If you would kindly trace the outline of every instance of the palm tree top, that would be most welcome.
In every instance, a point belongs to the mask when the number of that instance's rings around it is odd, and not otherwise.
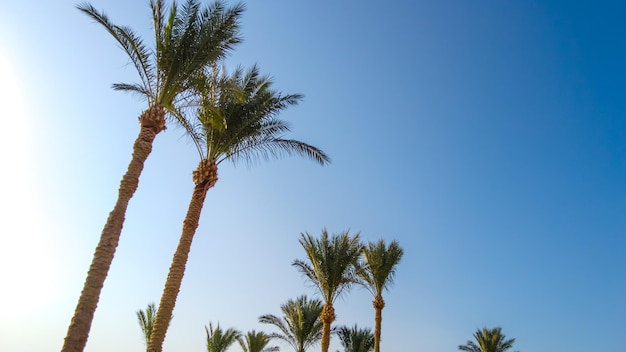
[[[242,334],[237,330],[233,328],[230,328],[226,330],[222,330],[222,329],[218,323],[215,329],[213,327],[211,321],[208,327],[205,326],[205,329],[207,337],[207,348],[208,352],[225,352],[233,343],[238,341]]]
[[[290,132],[290,124],[278,118],[278,114],[288,107],[297,104],[304,97],[300,94],[283,94],[273,88],[273,82],[269,76],[262,76],[257,64],[246,70],[238,66],[232,74],[228,75],[214,64],[209,71],[197,76],[195,86],[200,99],[197,110],[189,121],[188,129],[201,157],[214,160],[218,164],[225,160],[234,162],[243,161],[250,165],[254,160],[276,158],[286,155],[299,155],[307,157],[323,165],[330,163],[330,158],[320,149],[297,140],[284,138],[284,135]]]
[[[400,262],[404,252],[396,240],[392,241],[388,247],[383,239],[382,239],[376,242],[369,242],[363,249],[363,256],[364,264],[360,269],[359,273],[365,287],[375,295],[381,295],[383,291],[387,289],[393,284],[395,277],[397,264]]]
[[[88,2],[80,3],[75,7],[103,26],[111,34],[128,56],[139,76],[139,83],[115,83],[113,89],[136,93],[148,100],[149,104],[161,104],[169,111],[173,111],[180,94],[189,90],[193,81],[189,78],[209,64],[225,56],[234,46],[242,41],[239,31],[240,27],[239,19],[246,7],[240,3],[227,8],[223,0],[217,1],[202,8],[200,0],[187,0],[180,6],[173,0],[167,15],[162,0],[150,0],[155,38],[154,47],[150,48],[130,27],[113,24],[105,13],[97,10]]]
[[[339,337],[345,352],[371,352],[374,348],[374,336],[370,328],[359,328],[356,324],[352,327],[342,326],[337,329],[336,333]]]
[[[505,335],[502,332],[502,327],[497,327],[490,329],[485,326],[482,330],[478,329],[473,335],[476,342],[472,341],[468,341],[465,345],[459,345],[458,349],[462,351],[473,352],[504,352],[512,348],[515,339],[513,338],[507,340]]]
[[[326,302],[331,303],[353,284],[358,283],[357,268],[362,247],[359,234],[352,236],[346,231],[329,236],[327,229],[323,229],[320,238],[316,239],[308,233],[303,233],[299,241],[307,254],[308,262],[296,260],[293,263],[316,287]]]
[[[259,322],[265,324],[270,324],[276,326],[280,331],[280,333],[272,333],[270,336],[286,342],[297,352],[303,352],[315,345],[321,340],[322,330],[322,323],[320,316],[323,306],[322,300],[314,299],[308,299],[307,295],[302,295],[294,300],[290,299],[284,304],[280,306],[283,313],[283,318],[269,314],[259,317]]]
[[[244,336],[238,338],[239,343],[243,351],[244,352],[274,352],[280,349],[276,346],[267,346],[273,337],[261,331],[252,330],[247,332]]]

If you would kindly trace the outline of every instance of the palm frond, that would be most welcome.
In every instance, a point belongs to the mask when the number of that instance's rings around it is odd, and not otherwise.
[[[137,94],[142,97],[149,96],[151,94],[143,85],[139,84],[114,83],[111,87],[115,90],[121,91],[125,91]]]
[[[81,3],[76,6],[76,8],[90,17],[95,21],[103,26],[113,37],[117,41],[128,56],[135,67],[144,88],[143,90],[150,93],[146,97],[150,100],[154,98],[154,93],[152,89],[154,83],[154,67],[150,60],[150,52],[139,37],[129,28],[112,24],[107,16],[104,12],[100,12],[88,3]]]

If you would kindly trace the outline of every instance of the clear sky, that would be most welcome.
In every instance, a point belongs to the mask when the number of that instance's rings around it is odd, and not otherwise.
[[[439,0],[402,2],[250,0],[242,20],[244,41],[227,60],[228,66],[259,64],[284,93],[305,93],[305,101],[281,115],[293,124],[293,137],[320,147],[332,157],[332,165],[323,168],[305,159],[287,158],[247,167],[222,164],[215,188],[209,191],[166,342],[165,351],[205,351],[204,324],[272,331],[256,322],[260,314],[280,314],[280,304],[303,293],[316,293],[290,263],[305,256],[298,242],[301,231],[318,235],[324,226],[332,233],[348,229],[368,240],[397,239],[406,251],[394,285],[384,298],[382,350],[387,351],[449,352],[469,340],[476,328],[500,326],[521,352],[553,352],[623,351],[626,329],[626,3],[618,1]],[[111,83],[137,81],[132,67],[106,31],[73,8],[75,1],[0,1],[0,99],[2,107],[0,197],[0,351],[59,351],[105,219],[111,210],[138,131],[137,117],[147,105],[134,97],[110,90]],[[135,312],[150,302],[158,302],[192,190],[191,174],[200,158],[180,130],[172,126],[158,137],[130,205],[120,244],[98,305],[86,352],[141,351],[144,347]],[[113,22],[131,26],[147,38],[151,28],[148,1],[93,0],[92,5],[107,12]],[[374,315],[369,292],[355,288],[336,305],[337,324],[372,327]],[[341,348],[335,339],[330,350]]]

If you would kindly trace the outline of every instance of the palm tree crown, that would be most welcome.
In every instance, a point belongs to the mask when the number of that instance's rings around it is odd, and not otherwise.
[[[141,310],[137,311],[137,317],[144,336],[146,347],[149,343],[150,337],[153,325],[156,312],[156,308],[154,303],[149,303],[145,311]]]
[[[351,328],[344,326],[339,328],[336,332],[340,339],[341,343],[344,348],[344,352],[371,352],[374,348],[374,336],[370,328],[358,328],[356,324]]]
[[[285,341],[293,348],[295,352],[304,352],[309,348],[319,343],[322,333],[322,323],[320,319],[323,304],[320,300],[314,299],[309,300],[306,295],[302,295],[295,300],[289,300],[280,307],[283,313],[282,318],[272,315],[264,315],[259,318],[260,323],[275,325],[280,331],[280,333],[274,333],[269,336]]]
[[[473,336],[476,341],[469,341],[464,345],[457,346],[460,351],[475,352],[504,352],[512,348],[513,343],[516,342],[514,338],[506,340],[506,335],[502,334],[501,327],[497,327],[492,329],[485,328],[481,329],[477,329]]]
[[[364,267],[359,273],[363,281],[364,286],[375,296],[379,296],[393,283],[396,272],[396,267],[403,255],[403,250],[399,245],[397,241],[392,241],[387,248],[384,239],[374,243],[370,242],[364,247],[363,251]]]
[[[222,330],[218,323],[216,328],[214,329],[211,322],[207,328],[205,325],[205,329],[207,337],[207,352],[224,352],[236,342],[241,337],[241,333],[237,330],[233,328],[230,328],[226,330]]]
[[[146,98],[150,105],[158,103],[174,113],[174,103],[180,94],[188,91],[192,87],[193,77],[207,66],[221,58],[237,44],[241,42],[239,19],[245,8],[243,4],[237,4],[227,9],[223,1],[217,1],[208,6],[202,7],[200,0],[187,0],[180,8],[174,0],[167,15],[162,0],[151,0],[150,5],[152,12],[155,44],[152,51],[131,28],[112,24],[104,12],[100,12],[88,3],[79,4],[77,8],[103,26],[120,45],[130,59],[140,78],[140,83],[115,83],[113,89],[136,93]]]
[[[362,247],[359,234],[351,237],[348,231],[329,237],[327,230],[323,228],[321,236],[318,240],[307,233],[301,235],[300,243],[305,250],[309,263],[299,260],[294,260],[293,265],[313,283],[320,293],[326,303],[334,303],[337,298],[354,284],[359,282],[356,270]]]
[[[214,160],[217,165],[226,160],[233,162],[243,161],[249,164],[260,159],[267,160],[271,157],[281,157],[285,152],[288,156],[294,154],[310,158],[323,166],[331,160],[324,152],[314,146],[292,139],[284,139],[283,135],[290,132],[290,125],[285,121],[277,118],[278,114],[288,107],[297,104],[304,97],[300,94],[283,94],[273,89],[273,81],[267,76],[262,76],[257,65],[246,71],[238,67],[231,75],[227,75],[215,65],[209,74],[201,75],[196,82],[196,88],[201,99],[196,115],[195,123],[190,123],[192,140],[196,143],[201,159]]]
[[[254,330],[251,331],[247,332],[245,336],[239,338],[238,340],[243,352],[274,352],[279,350],[277,346],[267,346],[273,337],[263,332],[257,332]]]
[[[145,311],[140,309],[140,310],[136,312],[137,317],[143,334],[146,347],[149,345],[151,335],[156,317],[157,310],[155,303],[149,303],[147,306]],[[174,317],[170,317],[170,320]]]

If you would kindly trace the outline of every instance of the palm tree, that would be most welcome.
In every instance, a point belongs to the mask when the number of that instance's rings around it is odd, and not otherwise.
[[[346,231],[329,237],[327,230],[323,228],[321,237],[317,240],[307,233],[301,235],[300,243],[307,254],[308,263],[297,259],[292,263],[313,283],[320,293],[324,301],[324,306],[321,313],[321,319],[323,327],[321,347],[323,352],[328,352],[330,343],[331,325],[336,318],[333,305],[336,299],[353,284],[358,282],[357,269],[359,265],[358,261],[362,250],[359,234],[352,236]]]
[[[248,332],[245,336],[239,338],[238,340],[243,351],[244,352],[274,352],[280,349],[276,346],[267,346],[272,338],[271,336],[263,332],[257,332],[254,330]]]
[[[137,317],[144,336],[146,347],[148,346],[153,325],[156,311],[155,303],[149,303],[145,311],[141,310],[137,311]]]
[[[105,28],[125,51],[140,77],[140,82],[132,84],[120,83],[112,85],[114,89],[136,93],[147,99],[148,107],[139,117],[140,129],[134,145],[130,164],[120,183],[118,198],[105,224],[64,342],[61,352],[81,352],[85,347],[101,291],[117,247],[129,202],[138,187],[139,177],[150,153],[155,136],[165,129],[165,116],[173,116],[175,121],[181,115],[179,107],[190,87],[190,78],[208,64],[222,57],[241,40],[239,36],[239,18],[244,8],[242,4],[227,8],[221,1],[200,10],[199,0],[187,0],[180,10],[174,1],[166,17],[162,0],[151,0],[155,39],[154,49],[149,49],[141,38],[130,28],[112,24],[106,15],[85,2],[76,7]]]
[[[205,327],[207,338],[207,352],[223,352],[227,351],[229,347],[233,345],[241,337],[241,333],[237,330],[233,328],[230,328],[224,331],[220,328],[219,323],[215,329],[213,329],[212,323],[209,323],[209,327]]]
[[[459,345],[458,349],[462,351],[473,352],[504,352],[512,348],[513,343],[516,342],[514,338],[507,340],[505,335],[501,331],[501,327],[497,327],[492,329],[485,328],[481,329],[477,329],[473,336],[476,341],[476,343],[469,341],[464,345]]]
[[[314,299],[309,300],[306,295],[302,295],[295,300],[289,300],[280,307],[283,313],[283,318],[272,315],[264,315],[259,318],[260,323],[275,325],[280,331],[280,333],[274,333],[269,336],[285,341],[293,348],[295,352],[306,352],[307,349],[315,345],[321,340],[322,332],[322,323],[320,317],[323,306],[322,300]]]
[[[157,309],[154,303],[149,303],[145,311],[140,309],[140,310],[136,312],[138,320],[144,336],[146,347],[149,345],[150,337],[153,327],[156,316]],[[172,317],[170,317],[171,322]]]
[[[330,160],[321,150],[300,141],[283,138],[283,134],[289,132],[289,125],[275,116],[284,109],[299,102],[301,95],[284,95],[272,89],[272,83],[269,78],[260,76],[257,66],[246,72],[238,68],[230,77],[222,74],[221,79],[215,67],[210,75],[202,77],[198,89],[202,96],[196,124],[189,124],[193,129],[192,135],[202,159],[193,174],[194,188],[178,246],[174,254],[161,299],[149,348],[149,352],[160,352],[167,328],[161,321],[172,314],[181,285],[193,238],[196,231],[207,191],[214,186],[217,181],[218,164],[229,159],[234,163],[240,160],[251,162],[260,158],[278,157],[285,153],[309,157],[324,166]]]
[[[385,305],[382,295],[383,290],[387,290],[394,280],[397,265],[400,261],[403,255],[403,250],[396,241],[392,241],[387,248],[384,240],[382,239],[375,243],[368,243],[363,250],[364,264],[362,268],[359,272],[362,280],[362,284],[374,295],[373,305],[375,310],[374,351],[380,352],[381,329],[382,317],[382,311]]]
[[[341,343],[344,348],[344,352],[371,352],[374,348],[374,336],[370,328],[364,328],[360,329],[355,325],[351,329],[346,326],[340,327],[336,332],[340,339]]]

